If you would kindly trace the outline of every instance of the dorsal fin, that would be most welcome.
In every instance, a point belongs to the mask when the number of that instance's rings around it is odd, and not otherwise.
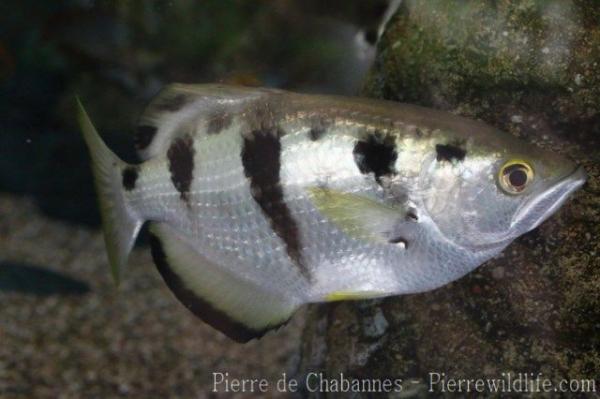
[[[141,116],[135,134],[134,139],[139,156],[143,160],[149,159],[163,152],[175,136],[187,134],[195,135],[200,132],[213,133],[227,127],[231,122],[234,115],[250,103],[269,95],[283,92],[275,89],[256,88],[232,86],[220,84],[176,84],[167,85],[153,98]]]

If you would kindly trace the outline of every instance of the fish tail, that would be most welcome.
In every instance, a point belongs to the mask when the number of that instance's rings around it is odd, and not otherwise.
[[[120,275],[120,270],[125,266],[130,252],[143,222],[127,202],[124,193],[123,181],[124,171],[129,168],[135,168],[118,158],[106,145],[100,137],[97,132],[78,97],[77,100],[79,125],[91,156],[92,162],[92,167],[101,215],[105,243],[107,250],[112,275],[116,284],[119,285]]]

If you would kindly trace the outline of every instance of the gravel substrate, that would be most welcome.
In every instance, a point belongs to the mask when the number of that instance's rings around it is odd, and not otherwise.
[[[152,262],[148,248],[136,248],[131,255],[129,269],[125,271],[122,285],[117,289],[111,280],[100,232],[47,219],[28,199],[2,194],[0,198],[0,263],[33,265],[57,272],[88,284],[91,290],[84,294],[64,294],[40,295],[0,289],[0,397],[4,398],[157,397],[178,397],[193,398],[212,397],[213,372],[228,372],[232,378],[265,378],[274,384],[284,371],[289,373],[296,360],[304,316],[301,312],[285,327],[258,340],[242,345],[235,343],[197,319],[175,299],[162,280]],[[271,391],[269,396],[277,396],[277,392]]]

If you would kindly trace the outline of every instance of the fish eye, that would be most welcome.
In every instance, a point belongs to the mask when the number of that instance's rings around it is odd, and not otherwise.
[[[510,160],[503,165],[500,169],[498,177],[500,187],[506,192],[510,194],[518,194],[525,190],[526,187],[533,181],[534,173],[533,169],[527,161],[519,160]]]

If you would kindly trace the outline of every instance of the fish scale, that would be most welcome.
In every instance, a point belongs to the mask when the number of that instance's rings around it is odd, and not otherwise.
[[[454,281],[502,251],[510,242],[548,218],[585,180],[585,172],[569,160],[524,143],[485,124],[427,108],[369,99],[299,94],[280,90],[216,85],[173,85],[167,87],[151,102],[141,118],[135,141],[143,163],[130,166],[116,157],[101,140],[80,103],[79,120],[91,155],[109,260],[114,277],[118,279],[142,223],[150,223],[152,256],[162,277],[178,299],[196,315],[231,338],[244,343],[286,323],[296,309],[305,303],[378,297],[427,291]]]

